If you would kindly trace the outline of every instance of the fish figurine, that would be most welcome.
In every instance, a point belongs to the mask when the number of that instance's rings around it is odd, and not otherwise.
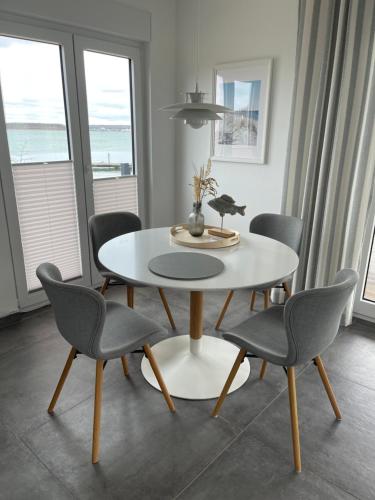
[[[235,200],[229,195],[224,194],[219,197],[210,200],[208,203],[209,206],[219,213],[222,218],[227,214],[234,215],[237,213],[243,216],[245,215],[246,206],[239,206],[235,204]]]

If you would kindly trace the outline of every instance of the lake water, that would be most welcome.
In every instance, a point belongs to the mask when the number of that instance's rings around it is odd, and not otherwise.
[[[8,139],[12,163],[26,163],[41,162],[62,161],[69,160],[68,144],[66,132],[62,130],[20,129],[8,129]],[[132,152],[132,136],[130,130],[112,130],[104,129],[102,130],[90,130],[90,136],[91,156],[93,165],[108,164],[133,163]]]

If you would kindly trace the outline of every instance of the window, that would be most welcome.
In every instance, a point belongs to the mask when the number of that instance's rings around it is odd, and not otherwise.
[[[12,164],[60,161],[65,161],[70,159],[66,122],[64,97],[61,67],[60,47],[58,45],[4,36],[0,36],[0,65],[2,94],[11,160]]]
[[[0,20],[0,144],[0,148],[4,153],[0,173],[4,196],[19,304],[22,310],[44,302],[45,296],[35,272],[39,264],[47,261],[59,266],[63,279],[87,286],[97,283],[99,276],[90,255],[90,241],[88,231],[88,217],[93,214],[114,211],[129,211],[138,214],[138,188],[143,186],[142,87],[142,63],[141,48],[107,41],[101,37],[89,38],[59,30]],[[140,214],[144,216],[144,202],[141,196]]]
[[[130,75],[131,71],[131,66],[128,58],[85,50],[84,54],[85,74],[88,112],[90,143],[93,179],[98,179],[134,175],[132,120]]]
[[[367,266],[367,272],[364,290],[363,295],[363,299],[370,301],[375,303],[375,254],[374,241],[375,233],[373,233],[372,238],[372,243],[371,247],[370,256]]]
[[[7,134],[18,215],[26,279],[27,290],[32,291],[40,288],[40,283],[35,274],[36,267],[41,263],[47,261],[54,263],[60,268],[64,279],[70,279],[81,276],[81,259],[73,163],[71,159],[68,136],[68,127],[65,108],[64,87],[62,68],[61,48],[58,44],[48,43],[4,36],[0,36],[0,77]]]

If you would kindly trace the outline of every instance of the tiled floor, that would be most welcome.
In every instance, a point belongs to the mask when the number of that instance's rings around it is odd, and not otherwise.
[[[299,369],[297,383],[299,403],[303,472],[297,476],[293,470],[286,377],[281,369],[271,366],[264,381],[258,380],[259,360],[252,361],[252,374],[244,387],[228,397],[217,420],[210,417],[213,401],[194,402],[175,399],[177,414],[169,413],[161,395],[144,381],[140,373],[140,354],[130,355],[130,379],[124,379],[120,361],[108,363],[105,372],[101,441],[101,462],[94,467],[90,462],[95,362],[81,356],[75,361],[53,418],[47,414],[46,409],[68,352],[68,346],[57,332],[50,309],[46,308],[16,325],[0,331],[0,499],[63,499],[67,498],[108,499],[289,499],[375,499],[375,327],[358,322],[343,331],[323,357],[345,419],[341,423],[336,422],[314,365]],[[169,326],[156,291],[140,288],[136,293],[136,308]],[[166,291],[180,335],[188,332],[188,294]],[[222,327],[229,327],[249,316],[248,294],[237,292]],[[208,294],[205,301],[205,332],[214,335],[213,325],[224,298],[223,294]],[[119,286],[109,290],[109,296],[122,301],[125,293]]]

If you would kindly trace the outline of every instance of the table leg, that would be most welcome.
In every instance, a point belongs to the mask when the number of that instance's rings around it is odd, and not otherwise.
[[[203,333],[203,292],[199,291],[191,291],[190,294],[190,352],[194,355],[199,355],[202,347],[202,342],[201,338]]]
[[[190,291],[190,324],[189,335],[177,335],[173,337],[169,337],[153,346],[153,353],[156,359],[168,390],[172,396],[193,400],[217,398],[220,394],[239,350],[236,346],[222,339],[218,336],[203,335],[203,291]],[[250,372],[249,362],[246,358],[241,365],[231,386],[229,392],[236,390],[246,382]],[[142,359],[142,372],[147,381],[155,388],[160,389],[146,357]]]

